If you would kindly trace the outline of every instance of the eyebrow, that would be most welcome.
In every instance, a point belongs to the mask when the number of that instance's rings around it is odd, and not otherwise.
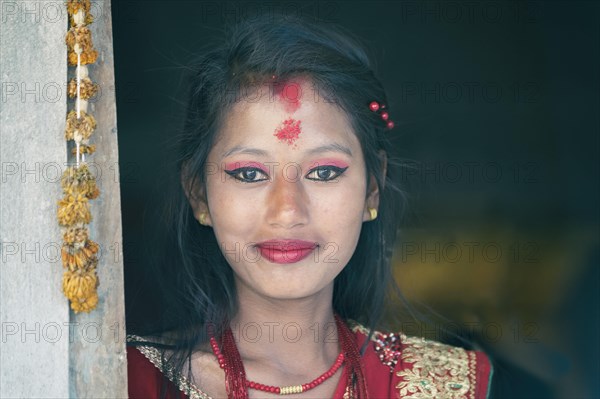
[[[340,152],[345,154],[351,157],[353,156],[352,151],[347,147],[341,144],[337,143],[332,143],[330,144],[324,145],[309,149],[305,152],[309,155],[313,155],[325,152]],[[225,151],[222,155],[222,159],[233,154],[247,154],[267,157],[269,152],[256,148],[246,147],[239,145],[237,145]]]
[[[347,147],[338,143],[332,143],[330,144],[324,145],[317,147],[311,149],[306,151],[307,154],[312,155],[325,152],[340,152],[345,154],[351,157],[353,156],[352,151]]]
[[[238,145],[236,145],[223,153],[221,158],[224,158],[233,154],[246,154],[262,156],[266,156],[269,154],[265,151],[257,148],[246,147]]]

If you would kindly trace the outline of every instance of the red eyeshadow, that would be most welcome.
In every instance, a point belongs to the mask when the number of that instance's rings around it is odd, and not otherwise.
[[[301,126],[300,128],[301,121],[292,118],[288,118],[277,128],[274,134],[280,141],[289,143],[287,145],[292,145],[298,139],[301,132]]]
[[[342,169],[348,167],[347,163],[338,159],[330,158],[323,158],[325,159],[320,159],[312,163],[311,167],[308,169],[312,169],[318,166],[335,166]]]

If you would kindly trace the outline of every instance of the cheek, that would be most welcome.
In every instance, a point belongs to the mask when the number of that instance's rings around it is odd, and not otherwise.
[[[357,212],[361,212],[365,204],[366,190],[366,186],[364,180],[361,176],[353,176],[347,180],[334,183],[334,187],[324,187],[323,190],[318,192],[320,207],[324,212],[345,215],[340,218],[340,221],[345,220],[349,220],[353,218]]]
[[[349,239],[354,236],[359,234],[362,223],[362,217],[365,204],[365,185],[360,183],[359,178],[351,184],[340,185],[338,190],[324,190],[314,195],[317,198],[312,209],[312,218],[313,222],[319,225],[330,237],[334,236],[340,239]]]
[[[207,198],[211,216],[214,231],[219,241],[229,241],[235,238],[242,237],[248,232],[252,225],[251,216],[256,214],[256,204],[252,201],[247,201],[245,197],[239,195],[239,191],[233,185],[217,180],[209,181],[207,185]]]

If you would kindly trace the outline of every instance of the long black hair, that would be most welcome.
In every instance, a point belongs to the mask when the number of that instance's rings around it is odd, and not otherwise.
[[[204,184],[207,173],[207,158],[228,110],[253,87],[269,81],[275,76],[282,81],[290,81],[298,77],[307,77],[321,96],[334,103],[346,114],[361,145],[366,165],[367,176],[374,176],[380,192],[379,215],[374,221],[363,224],[356,250],[345,268],[334,280],[333,310],[344,318],[354,320],[371,329],[378,327],[391,293],[398,292],[391,271],[391,255],[407,199],[398,183],[400,164],[393,155],[390,137],[399,133],[395,130],[388,130],[382,118],[368,107],[372,101],[389,105],[384,88],[375,75],[372,63],[365,50],[351,34],[329,24],[317,23],[289,16],[263,15],[234,26],[217,42],[207,47],[189,69],[189,93],[185,122],[178,136],[176,164],[168,191],[171,196],[164,219],[168,225],[165,231],[167,247],[156,263],[161,288],[158,294],[164,301],[164,307],[152,327],[142,332],[163,335],[168,332],[172,365],[179,371],[183,370],[192,353],[208,339],[206,326],[210,326],[217,335],[235,314],[237,301],[232,270],[221,252],[212,228],[200,225],[195,219],[182,182]],[[392,117],[401,112],[390,109]]]

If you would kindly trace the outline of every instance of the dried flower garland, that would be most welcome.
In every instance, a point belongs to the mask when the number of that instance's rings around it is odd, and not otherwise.
[[[85,155],[95,152],[95,146],[88,143],[96,127],[96,119],[87,112],[88,100],[98,92],[98,86],[88,76],[87,64],[94,63],[99,55],[93,47],[91,33],[87,26],[94,20],[89,12],[91,7],[90,0],[68,0],[66,5],[70,23],[70,28],[65,39],[68,51],[68,65],[76,67],[76,77],[71,79],[67,87],[67,93],[70,98],[75,99],[75,109],[69,112],[66,119],[65,140],[76,142],[72,152],[75,158],[75,165],[67,167],[61,178],[61,184],[64,194],[63,200],[58,201],[57,218],[63,232],[62,260],[64,271],[62,288],[65,295],[70,301],[72,309],[76,312],[89,312],[95,308],[98,301],[97,288],[99,283],[96,271],[98,260],[99,245],[90,239],[88,225],[92,219],[89,201],[98,197],[100,193],[93,175],[85,162]]]

